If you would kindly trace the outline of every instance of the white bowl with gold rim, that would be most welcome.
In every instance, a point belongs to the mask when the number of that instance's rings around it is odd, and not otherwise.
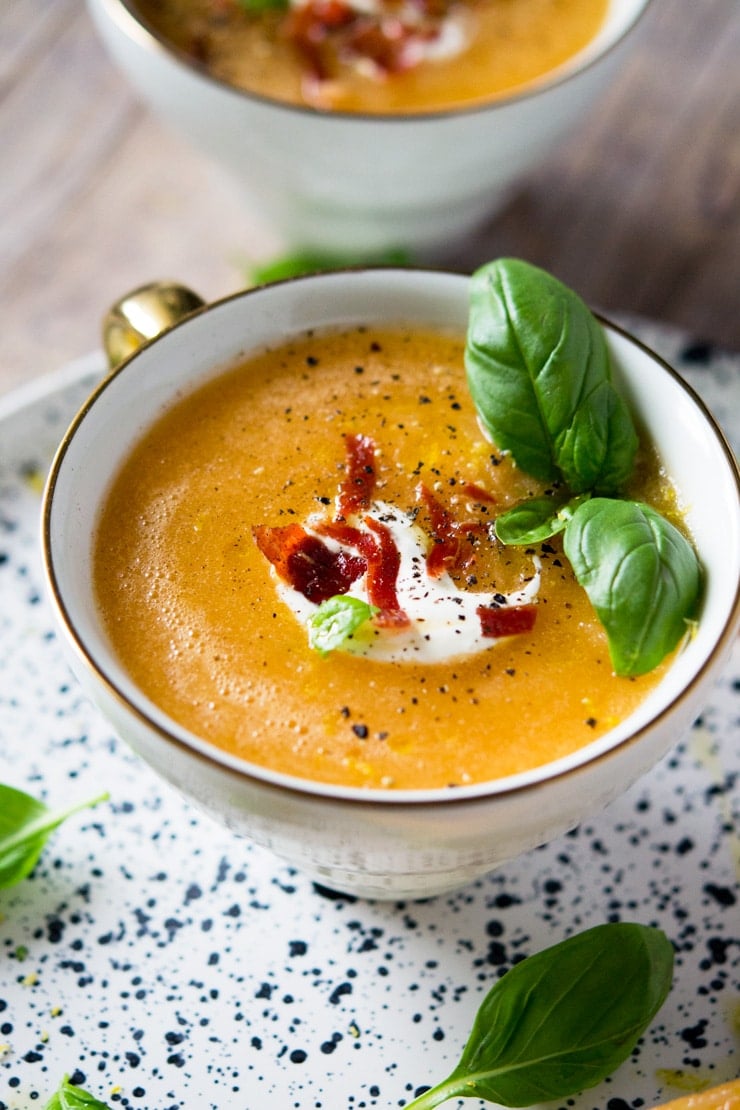
[[[633,29],[650,0],[610,0],[604,27],[584,50],[527,89],[480,105],[422,115],[373,116],[322,111],[284,104],[237,89],[215,78],[164,42],[137,15],[134,0],[88,0],[92,17],[110,53],[145,102],[195,146],[217,160],[235,176],[255,210],[262,213],[288,246],[339,252],[399,249],[440,253],[500,208],[511,185],[536,164],[579,123],[618,69]]]
[[[116,470],[137,440],[174,398],[254,351],[317,327],[399,322],[466,329],[469,279],[448,273],[406,269],[379,269],[318,275],[255,289],[199,309],[128,357],[106,378],[78,414],[58,451],[48,481],[43,512],[43,545],[48,589],[72,665],[86,691],[123,739],[169,782],[226,826],[271,850],[322,883],[342,891],[377,898],[425,897],[458,887],[523,852],[556,837],[608,803],[646,771],[670,748],[698,715],[729,652],[740,623],[740,474],[731,450],[700,400],[664,362],[620,329],[605,323],[616,380],[659,452],[680,493],[706,579],[698,629],[654,691],[626,721],[571,755],[527,772],[484,784],[425,790],[362,789],[305,781],[260,767],[223,752],[179,726],[139,691],[117,660],[104,631],[91,584],[92,543],[101,506]],[[125,319],[111,329],[118,355],[135,347]]]

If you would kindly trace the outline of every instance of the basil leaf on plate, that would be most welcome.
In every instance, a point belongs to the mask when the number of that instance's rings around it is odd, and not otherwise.
[[[615,492],[631,473],[638,442],[629,409],[612,384],[608,349],[601,325],[576,293],[546,272],[519,259],[500,259],[478,269],[471,279],[470,309],[465,359],[468,384],[479,418],[498,448],[510,452],[519,467],[545,482],[563,478],[575,493],[593,490],[602,493]]]
[[[406,1110],[430,1110],[450,1098],[471,1097],[489,1100],[507,1106],[526,1106],[563,1098],[600,1083],[625,1060],[662,1005],[671,987],[674,949],[662,931],[634,923],[612,923],[591,928],[516,964],[493,986],[480,1007],[460,1061],[448,1079],[418,1096]]]
[[[45,1110],[110,1110],[107,1105],[83,1089],[69,1082],[69,1078],[65,1076],[61,1083],[59,1088],[52,1096],[46,1104]]]
[[[107,793],[53,812],[43,803],[24,792],[4,784],[0,784],[0,888],[9,887],[19,882],[29,874],[35,865],[51,833],[72,814],[107,799]]]
[[[640,675],[652,669],[676,646],[687,630],[687,623],[694,615],[701,589],[701,570],[693,547],[678,529],[648,505],[635,501],[594,498],[579,506],[565,530],[564,549],[579,583],[585,590],[607,634],[612,665],[618,675]]]

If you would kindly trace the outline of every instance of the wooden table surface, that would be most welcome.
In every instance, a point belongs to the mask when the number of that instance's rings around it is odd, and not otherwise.
[[[277,242],[242,205],[237,188],[224,174],[168,131],[137,101],[101,47],[81,0],[2,0],[0,14],[0,393],[98,347],[100,315],[120,294],[147,280],[173,276],[211,299],[243,286],[246,263],[271,257]],[[636,314],[680,326],[698,337],[740,352],[740,5],[737,0],[654,0],[633,36],[632,50],[616,82],[592,108],[581,132],[521,184],[471,248],[448,261],[463,269],[500,254],[516,254],[548,268],[603,311]]]

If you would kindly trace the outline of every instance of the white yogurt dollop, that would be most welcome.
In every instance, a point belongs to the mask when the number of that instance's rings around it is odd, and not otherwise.
[[[493,603],[493,595],[459,589],[446,571],[437,577],[428,576],[426,565],[427,538],[407,514],[384,502],[375,502],[366,514],[382,524],[390,533],[400,556],[400,567],[396,583],[398,602],[410,619],[409,626],[398,629],[379,628],[368,620],[344,644],[342,650],[384,662],[441,663],[456,657],[487,651],[501,639],[483,635],[477,608]],[[541,565],[538,558],[533,556],[533,576],[522,589],[508,594],[495,593],[496,603],[502,606],[520,606],[534,602],[539,592]],[[280,596],[302,624],[306,624],[318,607],[290,585],[278,579],[277,588]],[[346,595],[369,602],[365,575],[352,584]],[[321,536],[322,541],[335,550],[343,546]],[[306,531],[316,535],[308,521]],[[358,527],[367,530],[360,522],[353,522]]]

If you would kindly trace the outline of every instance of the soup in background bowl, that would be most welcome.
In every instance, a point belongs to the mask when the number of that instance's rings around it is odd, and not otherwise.
[[[609,0],[378,0],[374,3],[345,0],[296,0],[251,10],[236,0],[136,0],[134,11],[158,37],[207,74],[235,88],[291,104],[325,110],[377,115],[430,113],[478,104],[512,93],[552,75],[590,45],[604,28]]]
[[[453,508],[477,536],[486,534],[484,508],[500,467],[488,459],[494,451],[474,422],[460,377],[454,388],[445,375],[459,360],[468,317],[469,278],[437,272],[383,269],[319,275],[254,290],[201,309],[134,354],[107,378],[82,410],[60,448],[49,479],[44,510],[44,548],[49,588],[72,662],[84,686],[120,735],[170,782],[226,825],[264,845],[328,886],[373,897],[422,897],[452,889],[564,831],[611,800],[661,757],[698,713],[737,629],[740,540],[737,464],[699,399],[664,363],[617,327],[603,324],[615,382],[635,416],[643,440],[657,449],[703,569],[702,601],[694,634],[647,680],[621,679],[632,695],[639,682],[645,687],[613,728],[595,729],[599,714],[583,706],[579,742],[467,776],[455,774],[460,728],[475,732],[475,674],[497,667],[498,697],[527,661],[526,651],[512,664],[508,654],[521,632],[507,634],[475,655],[407,664],[310,649],[302,615],[290,611],[261,530],[305,525],[313,508],[335,524],[334,497],[363,472],[341,454],[360,432],[378,449],[377,490],[398,505],[429,466],[421,516]],[[251,687],[254,698],[245,713],[276,721],[284,748],[308,755],[309,762],[275,763],[247,746],[229,748],[146,684],[145,672],[160,666],[148,658],[140,675],[114,645],[116,614],[100,601],[110,589],[100,578],[101,566],[119,581],[138,564],[160,608],[158,575],[177,576],[183,567],[146,567],[142,550],[114,555],[149,510],[135,504],[131,520],[104,539],[106,506],[144,443],[155,449],[143,471],[157,469],[187,483],[187,447],[178,462],[156,437],[163,427],[171,432],[170,446],[195,422],[195,436],[211,427],[222,446],[193,457],[191,468],[214,487],[183,529],[197,576],[219,578],[210,565],[199,571],[199,543],[210,533],[225,556],[227,589],[246,582],[243,604],[228,609],[232,623],[241,617],[251,645],[267,644],[238,666],[231,685]],[[226,408],[266,444],[263,464],[247,449],[238,465],[216,425],[211,401],[226,387]],[[368,719],[375,705],[402,707],[417,735],[406,751],[395,721],[384,739],[382,722]],[[414,778],[414,767],[424,766],[424,731],[453,758],[440,777]],[[218,487],[244,467],[244,507],[221,509]],[[336,756],[334,771],[315,749],[323,719],[326,750],[343,728],[352,750]],[[537,548],[523,552],[505,584],[506,594],[529,589],[527,568]],[[437,367],[423,395],[413,374],[401,385],[407,353],[417,368],[420,357]],[[236,511],[245,557],[211,526]],[[400,390],[407,403],[396,435],[383,430],[390,419],[384,398]],[[295,378],[280,383],[280,363],[305,366],[307,407]],[[374,773],[368,753],[395,744],[393,767]],[[480,736],[496,738],[496,707],[487,693]],[[670,512],[673,498],[648,466],[643,479]],[[243,674],[244,666],[269,673],[273,702],[259,695],[259,675]],[[180,644],[167,645],[170,685],[177,685]],[[485,584],[487,604],[501,608],[502,579]],[[183,676],[185,699],[218,702],[218,690],[201,696]],[[361,397],[359,423],[345,422],[350,397]],[[342,336],[332,365],[324,334]],[[228,390],[241,387],[247,406],[236,410]],[[284,426],[267,413],[276,391]],[[311,702],[314,721],[304,733],[300,713]],[[516,749],[516,729],[503,716],[510,749]],[[291,442],[297,466],[279,469]],[[515,597],[514,609],[538,603],[530,594]],[[451,491],[470,478],[462,500],[451,501]],[[542,741],[540,723],[521,746]],[[106,541],[118,563],[105,567]],[[336,774],[346,755],[352,776]],[[435,690],[425,695],[424,669]],[[296,499],[284,492],[295,481]],[[154,632],[141,645],[148,652]]]
[[[195,145],[232,171],[254,209],[263,215],[287,246],[333,252],[406,250],[439,256],[456,239],[471,232],[502,204],[510,186],[576,127],[619,67],[632,30],[650,0],[617,0],[581,5],[579,17],[589,28],[574,31],[571,42],[554,48],[549,63],[533,60],[522,36],[523,69],[507,76],[497,73],[499,88],[487,99],[493,79],[478,60],[464,61],[466,87],[446,101],[454,82],[439,77],[442,65],[452,68],[449,59],[402,72],[363,77],[368,65],[360,65],[356,82],[364,92],[332,106],[340,87],[334,80],[307,81],[304,67],[289,68],[295,52],[273,43],[281,63],[271,57],[265,65],[271,81],[287,67],[278,83],[293,84],[292,92],[272,85],[248,90],[213,73],[194,53],[209,47],[180,48],[154,22],[167,19],[167,4],[146,7],[131,0],[89,0],[90,11],[106,46],[144,100]],[[532,0],[506,0],[503,9],[507,11]],[[463,3],[454,9],[476,20],[475,2],[469,13]],[[440,87],[425,91],[413,73]],[[310,43],[321,30],[319,26],[302,36]],[[307,87],[316,104],[303,102]],[[445,3],[426,5],[433,11],[448,7]],[[539,0],[534,6],[546,10],[548,0]]]

